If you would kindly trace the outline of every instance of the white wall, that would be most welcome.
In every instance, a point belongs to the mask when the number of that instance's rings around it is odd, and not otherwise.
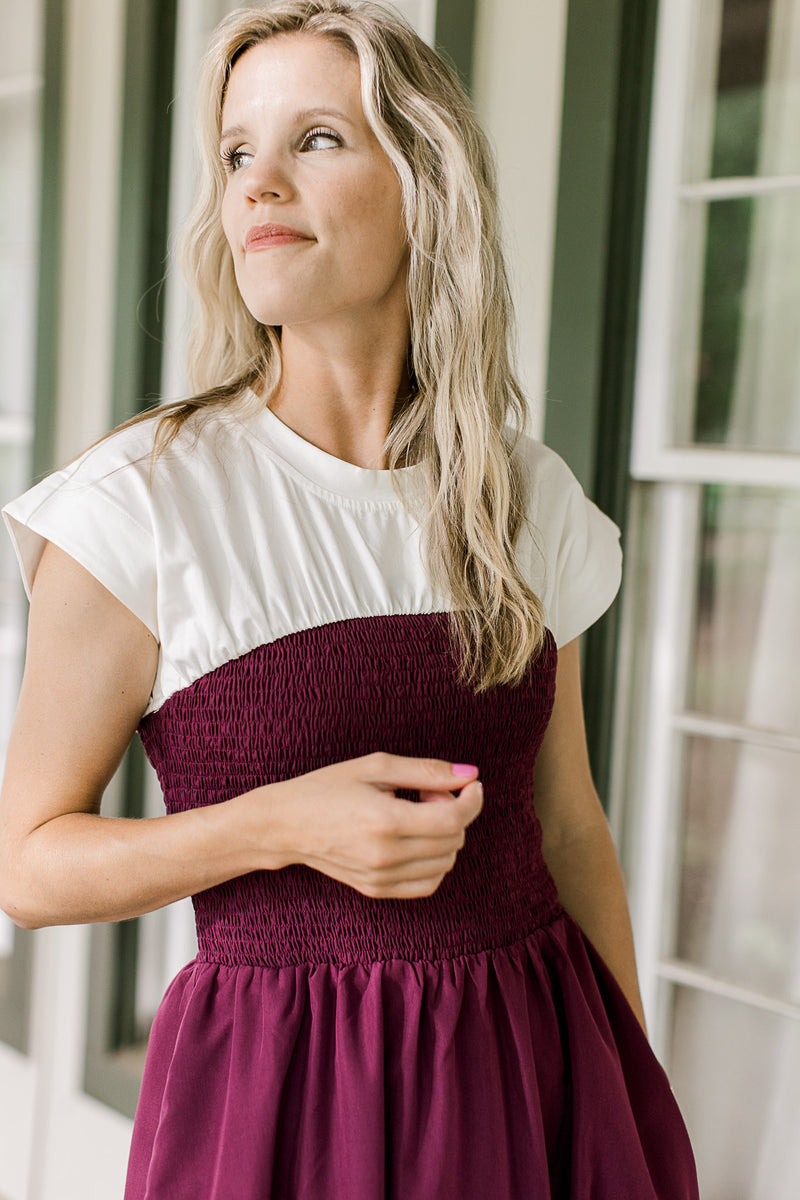
[[[474,96],[478,113],[497,153],[498,181],[512,294],[517,309],[520,349],[518,364],[531,409],[533,429],[540,435],[543,425],[560,134],[567,9],[567,0],[478,0],[474,69]]]

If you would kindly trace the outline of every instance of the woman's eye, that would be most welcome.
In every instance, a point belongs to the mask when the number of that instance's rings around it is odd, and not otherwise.
[[[231,174],[236,173],[252,156],[250,152],[240,148],[231,147],[221,152],[221,157],[226,173]],[[301,149],[307,149],[311,143],[317,142],[322,138],[341,146],[341,140],[337,134],[330,130],[320,128],[309,131],[305,136],[301,144]],[[326,149],[331,148],[324,146],[321,148]]]
[[[242,158],[247,158],[247,152],[241,149],[231,148],[222,152],[221,155],[226,172],[233,173],[239,169],[242,164]]]
[[[308,132],[302,142],[302,147],[305,148],[310,141],[315,141],[321,138],[325,139],[332,140],[337,144],[341,144],[341,140],[336,134],[329,130],[321,129],[315,129]]]

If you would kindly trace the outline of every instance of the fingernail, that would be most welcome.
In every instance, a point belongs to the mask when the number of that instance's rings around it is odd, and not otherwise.
[[[465,776],[471,774],[477,770],[477,767],[472,765],[457,763],[459,764],[453,764],[452,770],[455,775]]]

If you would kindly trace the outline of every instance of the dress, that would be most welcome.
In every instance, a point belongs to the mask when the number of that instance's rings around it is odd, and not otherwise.
[[[457,682],[447,636],[447,606],[426,579],[414,525],[385,472],[369,471],[327,455],[265,410],[212,425],[196,445],[182,434],[147,487],[151,422],[120,432],[4,509],[29,589],[45,537],[61,543],[147,623],[160,642],[159,676],[138,733],[162,784],[167,812],[205,805],[376,750],[479,764],[485,807],[469,827],[455,865],[430,897],[376,900],[303,865],[247,874],[194,896],[199,953],[172,978],[154,1019],[133,1131],[124,1200],[693,1200],[698,1186],[688,1137],[668,1083],[625,999],[600,957],[562,907],[543,861],[532,787],[533,765],[553,704],[557,649],[586,628],[611,602],[620,582],[618,530],[587,500],[562,459],[527,435],[520,446],[533,481],[528,512],[537,533],[521,535],[517,554],[544,605],[548,628],[546,649],[518,688],[498,688],[478,697]]]

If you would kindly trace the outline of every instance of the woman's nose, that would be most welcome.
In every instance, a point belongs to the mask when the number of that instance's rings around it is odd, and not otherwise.
[[[287,171],[277,155],[260,154],[255,156],[245,171],[244,186],[245,194],[255,202],[260,202],[266,196],[284,196],[291,191],[291,184]]]

